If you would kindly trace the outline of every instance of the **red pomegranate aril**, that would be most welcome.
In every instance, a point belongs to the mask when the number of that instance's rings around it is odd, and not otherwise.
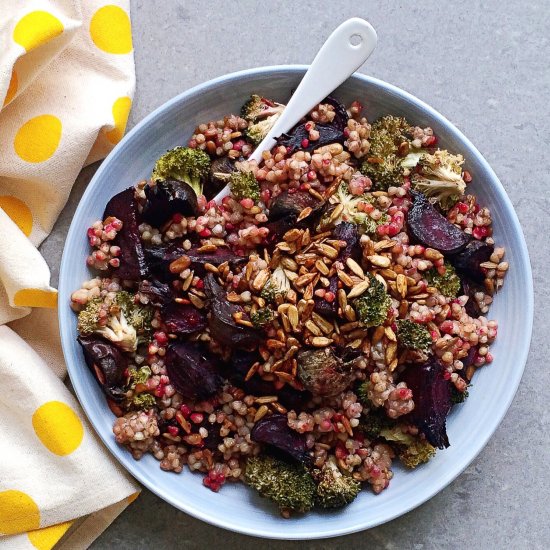
[[[309,140],[306,138],[305,138],[301,141],[301,145],[304,149],[308,147],[309,145]]]
[[[200,424],[203,420],[204,418],[202,414],[200,413],[192,413],[190,417],[191,421],[196,424]]]

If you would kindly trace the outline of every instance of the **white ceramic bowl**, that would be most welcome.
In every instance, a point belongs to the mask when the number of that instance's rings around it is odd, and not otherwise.
[[[440,452],[427,464],[409,473],[397,466],[389,488],[377,496],[366,490],[347,508],[332,512],[314,512],[287,520],[282,519],[271,504],[241,484],[227,484],[217,495],[202,486],[202,476],[185,471],[179,475],[161,471],[158,463],[151,455],[135,462],[129,453],[117,445],[112,434],[113,417],[97,384],[85,364],[76,337],[76,317],[69,307],[70,293],[91,276],[85,262],[88,249],[86,230],[92,222],[101,217],[105,204],[116,193],[149,176],[155,160],[168,148],[185,143],[199,123],[237,112],[247,96],[254,92],[285,102],[305,71],[305,66],[278,66],[233,73],[202,84],[170,100],[143,120],[120,142],[99,168],[82,198],[68,233],[60,271],[59,314],[63,348],[70,376],[78,397],[92,424],[107,447],[126,469],[149,489],[177,508],[205,521],[232,530],[256,536],[283,539],[311,539],[342,535],[372,527],[402,515],[432,497],[458,476],[483,448],[505,415],[520,382],[530,343],[533,314],[532,278],[527,248],[516,214],[497,176],[471,142],[445,118],[426,104],[400,89],[378,80],[356,73],[333,94],[346,103],[357,98],[367,106],[367,115],[370,121],[383,114],[403,115],[416,125],[433,127],[441,147],[463,154],[474,181],[470,188],[492,212],[496,242],[506,247],[506,258],[510,265],[505,284],[491,308],[490,317],[499,320],[499,335],[492,349],[495,361],[476,374],[468,402],[454,409],[448,420],[450,448]]]

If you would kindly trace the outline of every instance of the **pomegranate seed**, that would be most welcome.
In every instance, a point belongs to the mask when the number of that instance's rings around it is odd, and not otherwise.
[[[390,236],[394,236],[398,234],[400,229],[399,229],[398,225],[392,222],[388,226],[388,235]]]
[[[493,357],[491,353],[489,352],[485,355],[485,359],[486,363],[491,363],[493,361]]]
[[[200,424],[203,420],[204,418],[202,414],[200,413],[192,413],[190,417],[191,421],[196,424]]]
[[[345,127],[343,132],[345,137],[348,138],[350,134],[350,132],[349,128]]]
[[[204,281],[202,279],[198,279],[195,285],[195,288],[199,290],[202,290],[204,287]]]
[[[254,206],[254,202],[253,200],[249,198],[246,198],[239,201],[241,206],[246,209],[249,209],[253,207]]]
[[[199,236],[202,237],[209,237],[211,236],[211,232],[210,229],[206,228],[205,228],[199,232]]]
[[[180,407],[180,411],[184,417],[185,418],[189,417],[190,413],[191,415],[191,410],[189,406],[185,404],[182,404]]]
[[[400,388],[399,391],[399,395],[400,399],[407,399],[411,396],[412,392],[407,388]]]
[[[332,303],[335,299],[335,295],[333,292],[329,291],[327,291],[324,296],[324,300],[328,302],[328,303]]]
[[[447,371],[445,371],[443,375],[443,376],[445,380],[449,380],[451,377],[451,373]]]
[[[175,223],[179,223],[182,221],[183,217],[180,213],[177,213],[172,216],[172,221]]]
[[[457,204],[457,208],[460,213],[465,214],[468,212],[469,208],[467,204],[462,202],[460,202]]]
[[[307,176],[308,180],[313,181],[316,179],[317,179],[317,175],[315,171],[314,170],[310,170],[309,172],[308,170]]]
[[[431,136],[426,140],[425,145],[427,147],[434,146],[437,141],[437,137],[435,136]]]
[[[158,331],[153,334],[154,338],[158,344],[162,346],[166,344],[168,342],[168,338],[165,332],[161,331]]]
[[[330,165],[331,161],[328,159],[323,159],[322,164],[326,166]]]
[[[308,147],[309,145],[309,140],[306,138],[305,138],[301,141],[301,145],[304,149]]]
[[[386,224],[382,224],[377,227],[377,233],[381,236],[387,235],[388,234],[389,226]]]
[[[306,123],[304,127],[306,131],[310,132],[309,131],[313,128],[313,126],[311,122],[307,122],[309,123]]]
[[[174,436],[174,437],[178,435],[179,431],[178,427],[174,426],[169,426],[168,429],[168,433],[169,431],[170,435]]]

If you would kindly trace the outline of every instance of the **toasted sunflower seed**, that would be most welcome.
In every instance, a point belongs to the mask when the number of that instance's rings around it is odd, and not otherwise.
[[[268,412],[269,410],[267,406],[265,405],[261,405],[263,406],[260,406],[255,415],[253,421],[256,422],[263,418]]]
[[[363,270],[359,264],[354,260],[351,257],[346,260],[346,264],[353,273],[362,279],[364,279],[365,275]]]
[[[350,276],[343,271],[340,270],[336,272],[338,277],[342,282],[343,284],[349,287],[352,287],[354,283]]]
[[[334,341],[330,338],[322,337],[318,336],[320,337],[316,337],[312,338],[311,343],[314,347],[325,347],[331,344]]]
[[[390,259],[384,256],[378,255],[369,255],[367,258],[372,264],[378,267],[385,268],[389,267],[391,263]]]
[[[407,294],[407,281],[405,276],[401,274],[398,274],[396,280],[396,285],[397,291],[401,297],[401,298],[405,298]]]
[[[320,259],[315,262],[315,266],[319,272],[323,274],[324,275],[328,275],[329,273],[329,269],[327,265],[321,260]]]
[[[396,243],[395,241],[391,240],[382,240],[374,244],[374,249],[376,252],[392,248]]]
[[[294,228],[285,233],[283,237],[283,240],[289,243],[292,242],[296,241],[297,239],[301,237],[302,232],[300,229]]]
[[[263,269],[259,271],[251,285],[254,290],[259,291],[265,286],[265,284],[269,278],[270,274],[268,270],[267,269]]]
[[[293,330],[298,332],[299,328],[299,315],[297,307],[293,305],[290,305],[287,311],[287,315]]]
[[[385,328],[382,326],[377,326],[371,339],[372,345],[376,345],[382,339],[385,334]]]
[[[318,244],[317,247],[318,251],[324,256],[328,257],[330,259],[335,260],[338,256],[338,252],[335,248],[325,244]]]
[[[369,279],[365,279],[365,280],[358,284],[354,286],[348,294],[347,296],[348,300],[361,296],[369,287],[370,285],[370,281]]]

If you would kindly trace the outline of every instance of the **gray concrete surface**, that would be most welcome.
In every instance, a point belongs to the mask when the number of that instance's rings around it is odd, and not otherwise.
[[[429,502],[401,518],[367,532],[336,539],[307,543],[261,541],[212,527],[179,512],[147,491],[92,545],[94,549],[206,548],[331,549],[352,547],[398,549],[512,548],[547,549],[550,539],[549,512],[550,413],[546,393],[550,385],[548,322],[550,280],[547,257],[550,228],[550,191],[548,131],[550,4],[546,1],[492,0],[443,3],[437,0],[418,2],[395,1],[363,2],[357,0],[248,2],[135,0],[132,4],[137,90],[130,122],[130,127],[156,107],[184,89],[227,72],[262,65],[309,62],[331,29],[350,16],[360,15],[370,20],[379,33],[379,45],[363,71],[402,87],[434,106],[461,128],[487,158],[503,182],[521,219],[530,250],[536,288],[535,330],[527,368],[518,393],[505,420],[482,453],[456,481]],[[61,219],[43,248],[56,280],[62,245],[74,208],[95,167],[84,169]]]

